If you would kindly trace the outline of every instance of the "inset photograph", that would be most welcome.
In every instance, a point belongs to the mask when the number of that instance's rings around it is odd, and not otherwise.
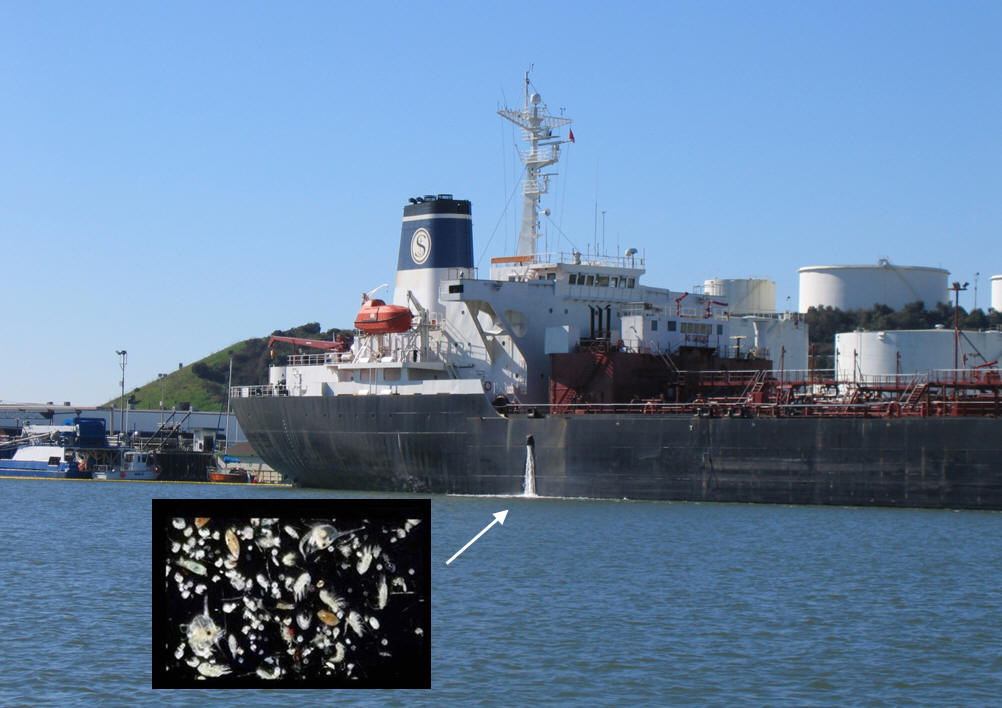
[[[431,651],[430,542],[430,501],[425,499],[239,500],[153,500],[154,688],[280,687],[285,688],[430,688]]]

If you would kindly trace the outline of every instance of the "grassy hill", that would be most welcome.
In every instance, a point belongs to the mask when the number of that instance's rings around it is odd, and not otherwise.
[[[190,407],[204,411],[218,411],[225,407],[226,386],[231,358],[233,363],[232,385],[253,385],[267,383],[267,370],[270,362],[281,363],[288,354],[293,353],[293,346],[285,343],[276,344],[274,360],[270,355],[267,345],[269,336],[273,335],[330,340],[339,333],[351,334],[351,330],[332,329],[322,332],[319,323],[309,323],[287,330],[276,330],[268,336],[238,342],[168,374],[165,381],[158,379],[149,382],[126,393],[133,406],[139,409],[159,409],[162,393],[165,409]],[[120,403],[120,397],[115,397],[104,405],[117,407]]]

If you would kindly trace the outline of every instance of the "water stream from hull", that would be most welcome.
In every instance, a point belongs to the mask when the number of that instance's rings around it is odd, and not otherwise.
[[[531,435],[527,437],[526,446],[526,455],[525,470],[523,488],[523,496],[528,497],[536,497],[535,484],[535,466],[534,443],[534,439]]]

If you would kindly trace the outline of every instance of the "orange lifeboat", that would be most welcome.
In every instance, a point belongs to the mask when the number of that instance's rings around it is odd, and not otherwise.
[[[410,327],[412,320],[412,314],[407,307],[395,305],[388,305],[381,299],[371,299],[364,302],[356,317],[354,326],[366,334],[376,334],[399,333],[407,331]]]

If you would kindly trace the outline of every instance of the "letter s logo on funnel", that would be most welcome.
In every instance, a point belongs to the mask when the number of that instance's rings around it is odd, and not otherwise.
[[[429,232],[424,228],[420,228],[414,232],[411,240],[410,251],[412,259],[416,265],[422,265],[427,261],[431,251],[431,238]]]

